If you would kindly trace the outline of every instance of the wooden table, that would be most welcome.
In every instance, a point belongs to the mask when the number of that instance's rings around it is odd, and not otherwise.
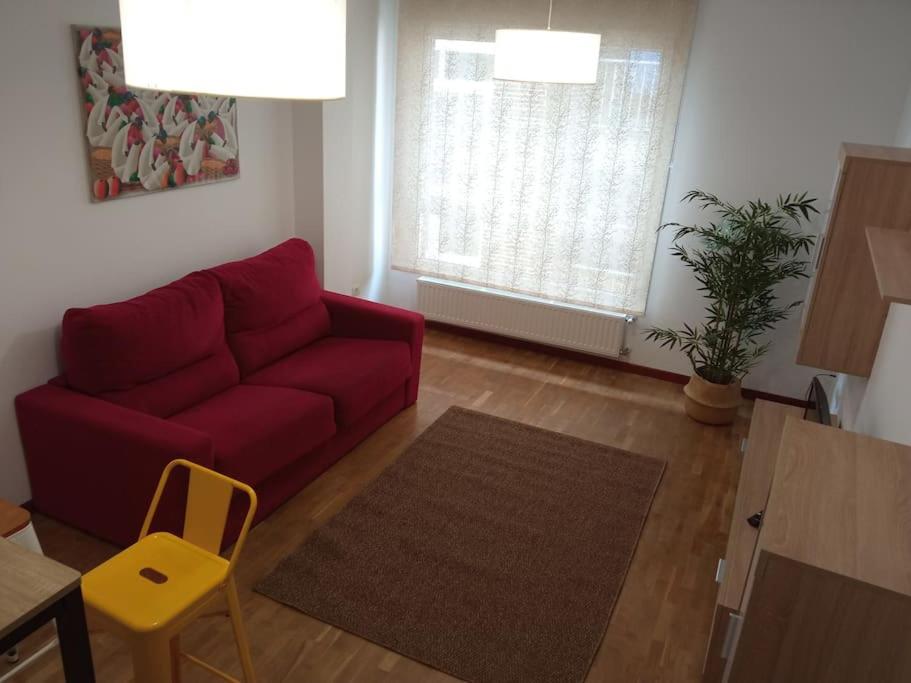
[[[81,589],[81,576],[78,572],[46,557],[26,550],[0,537],[0,652],[5,652],[52,619],[56,619],[60,647],[66,682],[94,683],[93,667]]]

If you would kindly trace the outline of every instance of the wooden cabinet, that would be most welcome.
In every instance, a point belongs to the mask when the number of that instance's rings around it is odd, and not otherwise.
[[[707,654],[704,680],[737,683],[826,681],[832,683],[897,683],[911,678],[911,448],[805,421],[793,415],[785,415],[777,452],[764,452],[773,469],[762,525],[756,536],[746,576],[736,570],[732,585],[721,587],[715,627]],[[757,404],[751,435],[782,423],[766,404]],[[735,535],[747,540],[735,515],[727,553],[736,552],[743,542],[734,542]],[[765,468],[749,463],[749,448],[743,470],[759,471],[762,486]],[[774,443],[774,435],[768,435],[765,443]],[[724,606],[722,600],[739,604]]]
[[[872,369],[889,304],[881,297],[867,246],[866,226],[911,232],[911,149],[907,149],[851,144],[842,145],[831,212],[819,247],[816,267],[804,314],[797,360],[798,364],[868,377]]]
[[[755,583],[728,679],[732,683],[805,683],[812,681],[831,683],[895,683],[911,681],[911,597],[779,555],[761,551],[755,571]]]
[[[706,656],[703,680],[710,683],[722,680],[728,663],[729,653],[740,622],[743,598],[760,531],[748,523],[748,518],[765,508],[772,482],[785,422],[788,417],[799,419],[802,413],[801,408],[756,399],[745,448],[727,547],[717,577],[720,583],[711,637]]]

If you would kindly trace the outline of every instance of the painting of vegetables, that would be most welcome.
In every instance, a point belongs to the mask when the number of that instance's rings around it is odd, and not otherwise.
[[[236,178],[239,173],[239,151],[237,129],[237,104],[235,98],[195,94],[176,94],[131,88],[125,85],[120,30],[111,28],[74,27],[76,43],[80,94],[89,161],[90,197],[96,202]]]

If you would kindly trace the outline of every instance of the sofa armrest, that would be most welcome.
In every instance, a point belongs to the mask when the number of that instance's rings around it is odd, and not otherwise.
[[[369,338],[402,341],[408,343],[411,349],[412,376],[406,388],[406,406],[415,402],[418,390],[424,329],[424,316],[419,313],[325,290],[322,295],[322,300],[328,310],[331,322],[331,333],[335,336]]]
[[[32,500],[36,509],[95,535],[122,545],[135,542],[162,471],[167,463],[179,456],[211,468],[214,463],[214,451],[210,436],[191,428],[64,388],[48,384],[18,395],[15,405],[32,491]]]
[[[396,340],[418,345],[422,344],[424,321],[424,317],[419,313],[325,290],[322,294],[322,300],[328,310],[331,322],[331,331],[334,336],[357,337]]]

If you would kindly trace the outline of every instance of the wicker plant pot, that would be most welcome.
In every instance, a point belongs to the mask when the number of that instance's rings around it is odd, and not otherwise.
[[[712,425],[727,425],[733,421],[742,402],[741,389],[739,380],[727,385],[717,384],[708,381],[694,373],[691,377],[689,382],[684,388],[686,413],[696,421]]]

